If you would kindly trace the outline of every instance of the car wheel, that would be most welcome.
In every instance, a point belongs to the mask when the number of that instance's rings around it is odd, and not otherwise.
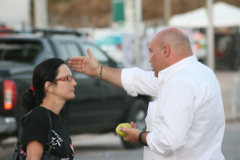
[[[128,122],[130,123],[131,121],[135,122],[138,129],[142,130],[146,130],[145,118],[147,114],[147,102],[141,99],[137,99],[133,104],[133,105],[129,113],[127,121]],[[132,148],[137,148],[141,147],[141,145],[137,143],[132,143],[124,141],[122,137],[121,139],[124,147],[129,149]]]

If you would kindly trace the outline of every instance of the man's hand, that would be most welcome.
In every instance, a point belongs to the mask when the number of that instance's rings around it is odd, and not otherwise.
[[[137,128],[135,123],[133,122],[130,123],[130,124],[132,128]]]
[[[82,57],[75,57],[71,58],[68,62],[68,66],[72,68],[75,71],[81,72],[89,76],[95,76],[99,77],[100,76],[100,72],[101,66],[92,53],[89,48],[87,50],[89,57],[85,57],[81,56]]]
[[[92,53],[89,48],[87,50],[89,57],[82,57],[84,56],[79,57],[75,57],[71,58],[68,62],[68,66],[72,68],[75,71],[81,72],[89,76],[93,76],[100,77],[100,71],[101,73],[101,80],[107,81],[108,82],[121,88],[123,88],[123,86],[121,80],[121,69],[106,67],[107,66],[101,67],[101,66]],[[102,67],[102,72],[101,70]]]
[[[138,137],[141,132],[142,131],[136,128],[136,124],[133,122],[131,122],[131,124],[132,128],[128,128],[124,127],[120,128],[120,131],[124,132],[128,134],[125,138],[124,136],[123,138],[125,141],[138,143],[139,141]]]

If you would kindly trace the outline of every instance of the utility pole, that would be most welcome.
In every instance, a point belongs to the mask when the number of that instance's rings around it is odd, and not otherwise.
[[[136,19],[135,28],[135,65],[138,67],[142,66],[141,65],[141,39],[142,33],[140,32],[143,32],[142,27],[143,27],[142,20],[142,0],[135,0],[135,12],[136,16],[135,14]]]
[[[132,28],[136,26],[134,26],[135,22],[135,8],[134,10],[135,6],[135,0],[124,0],[124,20],[125,18],[124,26],[127,28]]]
[[[48,27],[48,17],[47,8],[47,4],[46,0],[34,0],[34,11],[35,23],[35,27],[38,28],[44,28]]]
[[[171,14],[171,0],[164,0],[164,22],[165,26],[168,26],[168,22],[170,18]]]
[[[207,37],[207,45],[208,43],[207,52],[207,64],[214,72],[215,68],[215,60],[214,43],[214,35],[213,18],[213,10],[212,8],[213,0],[206,0],[207,10],[208,20]]]

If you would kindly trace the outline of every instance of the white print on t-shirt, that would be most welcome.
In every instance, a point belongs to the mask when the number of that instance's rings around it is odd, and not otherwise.
[[[53,137],[51,138],[52,140],[54,150],[55,149],[54,145],[55,145],[59,144],[57,145],[61,146],[61,142],[63,142],[62,138],[53,130],[52,131],[56,137],[57,138]]]
[[[61,160],[69,160],[69,156],[67,154],[68,158],[61,158]]]

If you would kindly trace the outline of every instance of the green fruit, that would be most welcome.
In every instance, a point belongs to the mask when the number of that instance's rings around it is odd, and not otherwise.
[[[120,136],[124,137],[127,136],[127,133],[123,132],[120,131],[119,128],[124,127],[128,128],[132,128],[130,124],[128,123],[122,123],[118,125],[116,129],[116,133]]]

